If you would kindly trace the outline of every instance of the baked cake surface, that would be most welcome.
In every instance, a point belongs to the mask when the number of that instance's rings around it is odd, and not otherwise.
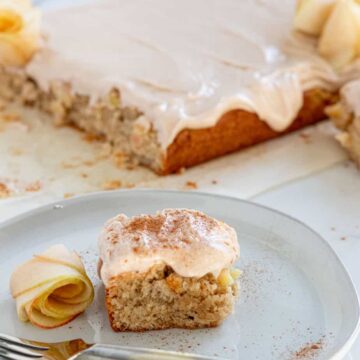
[[[99,240],[100,266],[100,275],[105,285],[106,293],[106,304],[111,324],[115,331],[139,331],[161,329],[176,327],[181,328],[196,328],[217,326],[231,313],[237,292],[237,286],[234,280],[235,276],[231,268],[239,255],[239,247],[235,230],[223,223],[195,210],[179,209],[166,209],[154,215],[141,215],[130,218],[121,214],[107,222]]]
[[[46,12],[43,19],[44,45],[28,65],[22,75],[18,73],[2,80],[2,87],[21,95],[26,103],[35,104],[52,113],[58,123],[73,123],[86,131],[102,135],[118,150],[161,173],[168,173],[268,139],[322,119],[324,107],[334,101],[333,95],[344,78],[354,77],[358,71],[355,67],[344,74],[337,74],[330,65],[317,54],[312,39],[291,32],[296,0],[275,1],[231,0],[189,0],[170,2],[164,0],[144,1],[95,0],[88,3],[60,10]]]

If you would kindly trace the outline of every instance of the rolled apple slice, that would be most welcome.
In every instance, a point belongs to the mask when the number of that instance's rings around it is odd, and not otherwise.
[[[360,53],[360,3],[355,0],[338,0],[328,20],[325,25],[318,44],[320,54],[327,59],[335,68],[340,69],[347,64],[354,60]]]
[[[25,322],[29,321],[36,326],[47,329],[58,327],[68,323],[84,311],[92,303],[94,296],[94,290],[91,282],[87,275],[80,257],[74,252],[69,251],[64,245],[56,245],[39,255],[36,255],[30,260],[18,267],[11,276],[10,285],[11,294],[16,301],[17,313],[20,320]]]
[[[320,35],[323,28],[327,20],[330,15],[336,1],[337,0],[298,0],[294,21],[294,28],[303,32],[310,35],[316,36]]]

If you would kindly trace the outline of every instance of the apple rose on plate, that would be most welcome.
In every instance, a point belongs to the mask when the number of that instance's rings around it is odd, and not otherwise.
[[[40,41],[40,11],[32,6],[31,0],[0,0],[0,65],[11,66],[23,66],[28,62],[39,47]]]
[[[34,255],[32,259],[17,267],[11,276],[10,285],[11,294],[16,301],[17,313],[20,320],[25,322],[30,321],[32,324],[45,329],[50,329],[64,325],[72,320],[84,311],[92,303],[94,296],[94,291],[93,286],[85,271],[84,266],[79,256],[74,252],[70,251],[63,245],[55,245],[46,251],[38,255]]]

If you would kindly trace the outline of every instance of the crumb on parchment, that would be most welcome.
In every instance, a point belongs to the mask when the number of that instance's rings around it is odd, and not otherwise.
[[[188,190],[197,189],[198,189],[198,186],[196,182],[192,181],[187,181],[185,184],[184,188]]]
[[[10,197],[11,193],[11,192],[7,185],[3,183],[0,183],[0,199],[4,199],[5,198]]]

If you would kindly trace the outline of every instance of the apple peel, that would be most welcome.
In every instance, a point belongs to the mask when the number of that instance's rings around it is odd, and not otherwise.
[[[34,325],[45,329],[49,329],[61,326],[71,321],[84,311],[92,303],[94,296],[94,290],[91,282],[87,275],[80,257],[74,252],[69,251],[64,245],[56,245],[41,254],[35,256],[30,260],[16,268],[11,277],[10,284],[11,293],[16,302],[17,313],[20,320],[25,322],[29,321]]]

